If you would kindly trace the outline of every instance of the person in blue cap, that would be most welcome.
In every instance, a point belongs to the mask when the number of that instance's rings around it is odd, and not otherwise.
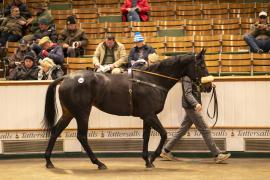
[[[141,64],[142,63],[147,64],[148,60],[148,55],[151,54],[156,53],[156,52],[154,48],[144,43],[144,39],[140,32],[136,32],[134,38],[134,43],[137,45],[131,49],[128,58],[128,67],[134,67]],[[140,62],[141,63],[136,63],[136,61]]]

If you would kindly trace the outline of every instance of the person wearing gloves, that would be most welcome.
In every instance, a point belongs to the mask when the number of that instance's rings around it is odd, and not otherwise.
[[[208,126],[204,120],[201,113],[202,109],[201,96],[201,92],[211,92],[213,86],[212,82],[215,78],[213,76],[203,77],[201,81],[202,86],[197,83],[192,81],[187,75],[182,78],[182,89],[183,93],[182,98],[182,106],[184,109],[186,114],[184,118],[178,131],[174,135],[170,141],[164,146],[161,154],[159,155],[163,158],[170,161],[177,160],[172,154],[171,151],[177,143],[179,139],[185,135],[194,123],[195,126],[201,134],[207,146],[215,158],[214,159],[216,163],[220,163],[224,161],[230,157],[230,153],[222,153],[216,145],[212,137],[211,132]]]
[[[76,57],[83,56],[84,54],[84,50],[86,47],[88,43],[88,39],[85,32],[81,29],[77,28],[77,24],[76,19],[74,16],[69,16],[67,17],[66,26],[68,28],[63,29],[59,35],[58,39],[58,43],[63,47],[65,57]]]
[[[94,54],[93,61],[95,68],[97,68],[97,72],[110,72],[113,74],[118,74],[123,72],[124,70],[123,66],[127,63],[127,58],[126,51],[124,45],[120,43],[115,41],[115,36],[109,33],[106,37],[105,41],[100,43],[99,44],[96,49]]]
[[[47,57],[53,60],[55,64],[60,65],[62,65],[64,61],[64,56],[62,47],[58,45],[55,43],[51,42],[50,38],[47,36],[46,36],[41,39],[40,39],[38,44],[41,48],[42,49],[40,53],[38,55],[38,60],[43,59]]]

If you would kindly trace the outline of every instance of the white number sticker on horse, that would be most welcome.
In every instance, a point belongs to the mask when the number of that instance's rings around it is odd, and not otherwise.
[[[78,83],[80,83],[80,84],[84,82],[84,77],[83,79],[82,77],[78,79]]]

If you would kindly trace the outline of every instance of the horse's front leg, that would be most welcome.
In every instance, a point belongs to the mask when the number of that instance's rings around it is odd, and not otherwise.
[[[142,156],[146,164],[145,164],[147,168],[150,168],[154,166],[150,163],[148,151],[148,146],[150,134],[151,128],[148,124],[144,118],[143,125],[143,149]]]
[[[152,166],[154,166],[153,163],[158,156],[159,156],[161,152],[165,142],[167,138],[167,133],[163,126],[162,125],[156,114],[152,116],[150,123],[151,127],[159,133],[161,137],[160,142],[157,148],[153,154],[151,155],[150,160],[150,164],[151,162]]]

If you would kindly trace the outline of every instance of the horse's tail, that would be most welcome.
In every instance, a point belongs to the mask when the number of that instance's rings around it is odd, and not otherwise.
[[[50,135],[51,132],[56,120],[57,110],[57,109],[55,101],[56,87],[59,83],[60,82],[65,78],[63,77],[61,77],[52,82],[49,86],[47,90],[45,104],[45,109],[43,121],[43,127],[45,131],[46,129],[47,135]]]

